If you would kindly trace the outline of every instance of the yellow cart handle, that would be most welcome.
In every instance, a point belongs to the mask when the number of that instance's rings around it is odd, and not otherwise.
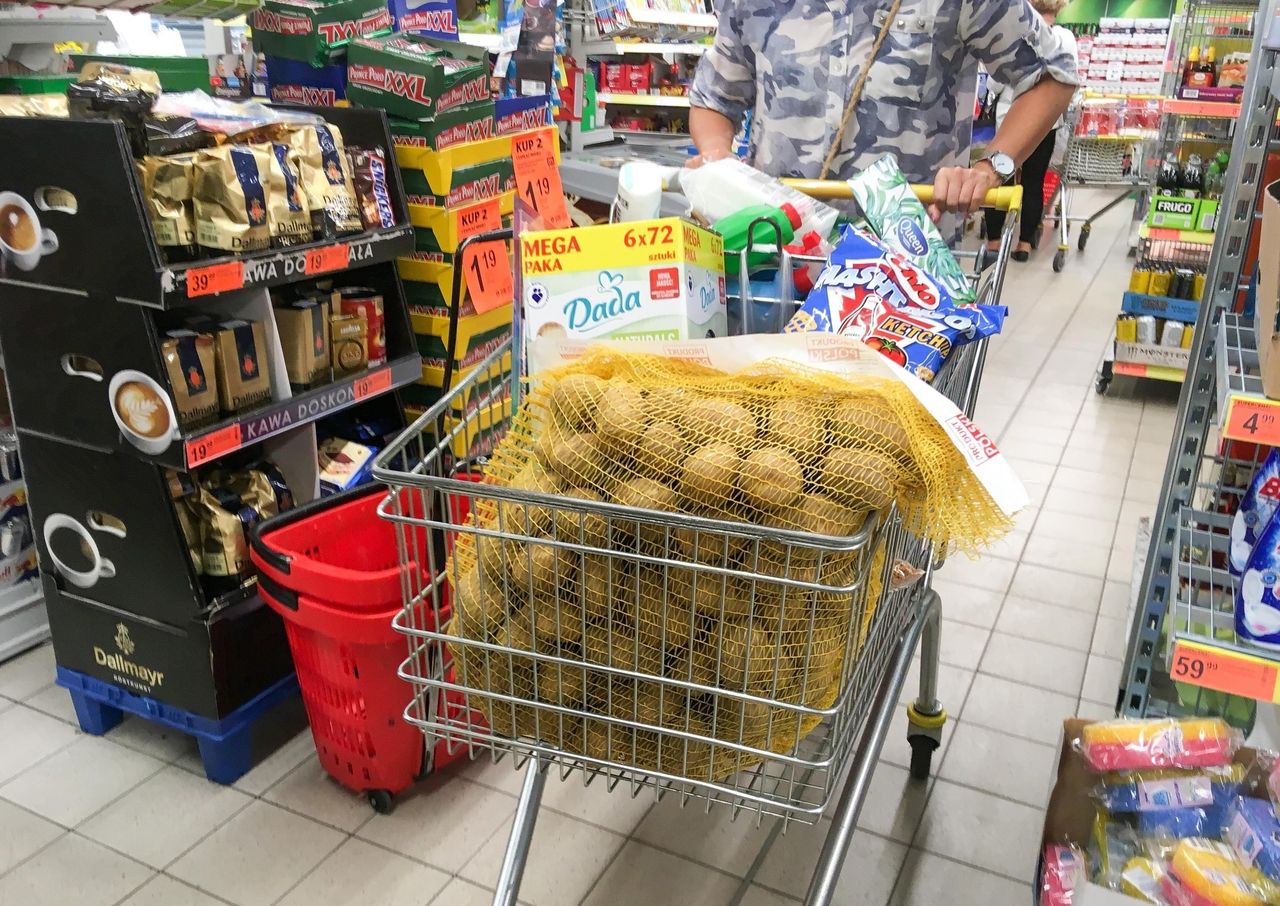
[[[816,199],[847,199],[852,197],[852,189],[847,181],[829,181],[805,179],[783,179],[782,182]],[[1024,189],[1019,185],[998,187],[988,192],[984,199],[983,206],[1003,211],[1020,211]],[[918,199],[925,205],[933,202],[933,185],[914,184],[912,188]]]

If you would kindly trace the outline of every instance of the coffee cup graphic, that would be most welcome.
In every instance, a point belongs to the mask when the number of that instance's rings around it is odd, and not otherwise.
[[[101,554],[94,532],[102,533],[123,539],[127,535],[123,523],[117,519],[96,513],[87,514],[85,523],[65,513],[53,513],[45,521],[42,532],[46,549],[57,573],[67,582],[78,588],[87,589],[97,584],[100,579],[113,578],[116,574],[115,565]],[[68,530],[78,537],[81,551],[85,554],[91,564],[88,569],[75,569],[59,557],[52,542],[54,535],[61,530]]]
[[[142,452],[153,455],[161,455],[181,434],[173,402],[163,387],[151,376],[135,369],[124,369],[113,375],[108,383],[108,405],[119,430],[129,443]],[[104,380],[102,368],[94,359],[82,355],[68,354],[61,357],[62,370],[69,375],[99,382]]]
[[[20,195],[13,192],[0,192],[0,256],[21,270],[30,271],[36,267],[43,256],[56,252],[59,246],[57,236],[52,230],[42,227],[35,208]]]

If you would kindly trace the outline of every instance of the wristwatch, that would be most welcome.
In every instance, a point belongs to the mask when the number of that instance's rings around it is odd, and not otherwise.
[[[1008,183],[1016,173],[1016,165],[1012,157],[1000,151],[994,151],[983,158],[992,168],[995,173],[1000,179],[1002,184]]]

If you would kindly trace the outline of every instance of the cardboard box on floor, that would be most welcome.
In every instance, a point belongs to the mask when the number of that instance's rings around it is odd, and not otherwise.
[[[1280,398],[1280,180],[1267,185],[1263,192],[1262,203],[1261,251],[1258,260],[1258,281],[1255,320],[1255,333],[1264,393],[1270,398]]]
[[[1046,845],[1053,843],[1070,843],[1087,850],[1098,802],[1092,795],[1099,782],[1099,775],[1088,768],[1077,750],[1084,726],[1094,722],[1076,717],[1064,720],[1056,778],[1047,809],[1040,851],[1042,855]],[[1234,760],[1248,769],[1243,791],[1247,795],[1266,798],[1265,774],[1257,765],[1257,751],[1243,746],[1236,754]],[[1082,899],[1078,896],[1075,904],[1103,906],[1111,901],[1104,896],[1107,889],[1089,885],[1089,893]],[[1042,859],[1037,867],[1034,891],[1035,902],[1039,902],[1044,865]],[[1122,897],[1116,903],[1137,903],[1132,898]]]

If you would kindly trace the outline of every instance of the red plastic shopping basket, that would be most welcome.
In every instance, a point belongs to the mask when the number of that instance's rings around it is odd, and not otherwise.
[[[402,719],[407,697],[397,671],[407,652],[405,639],[393,629],[392,619],[401,608],[402,585],[395,525],[376,513],[387,490],[373,484],[349,493],[321,499],[255,526],[250,535],[250,555],[259,572],[259,590],[264,600],[283,618],[317,752],[324,767],[340,783],[367,794],[376,811],[389,811],[392,795],[408,787],[424,770],[423,732]],[[407,568],[425,571],[425,555],[420,551]],[[453,758],[440,744],[436,767]]]

